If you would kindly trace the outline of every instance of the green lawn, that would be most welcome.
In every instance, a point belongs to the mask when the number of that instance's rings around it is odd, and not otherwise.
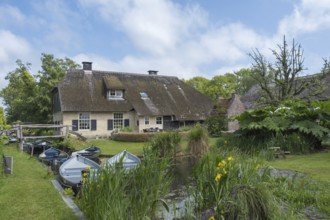
[[[304,173],[311,175],[314,179],[324,181],[330,182],[330,150],[322,152],[305,155],[290,155],[286,157],[287,158],[282,160],[282,159],[269,162],[271,163],[269,164],[275,168],[292,170]]]
[[[52,220],[77,219],[73,212],[63,201],[58,191],[53,186],[51,181],[55,177],[39,162],[38,162],[36,158],[30,158],[29,155],[24,152],[18,151],[15,144],[5,146],[0,143],[0,153],[3,153],[7,156],[13,156],[13,175],[8,175],[0,174],[0,219],[13,219],[18,220],[22,219],[45,220],[43,219]]]
[[[128,151],[136,155],[141,155],[143,151],[143,147],[148,145],[147,144],[149,143],[141,142],[134,143],[130,142],[125,142],[115,141],[107,139],[91,139],[87,140],[88,145],[94,145],[100,148],[102,152],[102,155],[114,155],[126,149]]]
[[[94,145],[100,148],[102,152],[102,155],[114,155],[126,149],[128,151],[136,155],[142,155],[144,146],[145,147],[149,146],[151,145],[147,142],[135,142],[137,143],[127,142],[115,141],[107,139],[88,139],[86,144],[80,146],[76,149],[82,149],[84,148],[88,145]],[[183,139],[182,139],[180,144],[183,151],[187,148],[188,142],[187,140]],[[210,138],[209,141],[209,145],[212,146],[216,143],[217,138]]]

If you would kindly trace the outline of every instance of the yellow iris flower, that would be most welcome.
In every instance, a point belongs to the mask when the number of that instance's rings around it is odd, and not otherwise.
[[[222,168],[223,167],[226,165],[226,162],[223,160],[218,163],[218,167]]]
[[[218,173],[215,178],[215,180],[218,184],[219,183],[222,175]]]

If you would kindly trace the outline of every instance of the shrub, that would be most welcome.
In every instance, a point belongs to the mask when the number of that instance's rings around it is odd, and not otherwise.
[[[190,131],[190,132],[188,136],[188,145],[191,154],[198,157],[204,153],[208,151],[208,136],[207,132],[205,128],[200,125],[202,124],[196,124]]]
[[[131,133],[121,132],[119,133],[115,133],[111,135],[111,138],[116,141],[137,142],[145,142],[150,141],[151,138],[157,134],[158,133]]]
[[[329,134],[329,122],[328,122],[330,106],[330,102],[316,102],[309,104],[302,102],[292,102],[288,101],[277,107],[264,107],[253,110],[246,111],[237,117],[241,127],[241,129],[235,133],[239,138],[238,145],[236,145],[242,149],[246,149],[245,146],[248,140],[256,150],[260,150],[277,145],[283,147],[283,150],[289,150],[295,153],[305,153],[322,148],[322,140]]]
[[[151,141],[151,147],[152,151],[158,155],[158,156],[163,157],[167,156],[174,157],[179,150],[180,149],[180,145],[181,137],[178,132],[164,132],[157,134]]]
[[[215,213],[215,219],[270,219],[278,209],[278,207],[271,198],[271,193],[267,188],[266,182],[271,178],[266,171],[262,172],[258,172],[259,166],[262,166],[263,162],[260,158],[251,158],[234,151],[210,152],[201,158],[194,173],[194,178],[196,182],[196,187],[193,193],[197,212],[202,213],[204,210],[212,208]]]

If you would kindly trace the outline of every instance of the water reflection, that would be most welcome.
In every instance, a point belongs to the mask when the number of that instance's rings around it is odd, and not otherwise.
[[[163,207],[159,208],[158,217],[165,220],[179,219],[187,215],[187,213],[192,213],[193,205],[193,196],[189,195],[188,188],[193,186],[192,175],[193,169],[196,163],[196,158],[191,156],[181,156],[176,158],[173,168],[173,174],[174,180],[170,192],[166,198],[166,201],[169,207],[169,212]]]

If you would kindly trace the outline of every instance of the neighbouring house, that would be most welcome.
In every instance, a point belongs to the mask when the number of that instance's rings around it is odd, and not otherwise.
[[[330,73],[327,73],[324,78],[322,78],[321,84],[323,87],[322,93],[318,94],[319,95],[314,95],[315,90],[310,88],[304,88],[304,91],[300,94],[297,97],[304,101],[329,101],[330,99]],[[259,93],[263,92],[260,87],[259,85],[255,85],[245,94],[241,97],[241,101],[243,102],[245,108],[248,109],[254,109],[256,108],[265,106],[263,96]],[[311,80],[315,77],[317,77],[321,74],[316,74],[312,75],[304,76],[306,78],[310,78]]]
[[[219,97],[218,99],[217,106],[224,110],[222,112],[223,116],[226,118],[227,124],[226,122],[227,131],[231,132],[235,131],[239,129],[239,124],[237,120],[231,120],[231,118],[240,114],[245,110],[244,104],[241,102],[240,97],[239,95],[235,94],[233,94],[231,98],[227,98]]]
[[[176,77],[158,75],[157,71],[148,71],[148,74],[140,74],[104,71],[92,70],[92,62],[83,62],[83,69],[68,71],[57,87],[53,89],[53,120],[55,124],[72,125],[72,130],[77,132],[87,137],[104,136],[108,136],[114,131],[120,130],[125,127],[129,127],[136,132],[141,132],[145,129],[158,130],[168,130],[175,129],[206,120],[209,116],[212,109],[212,103],[210,99]]]

